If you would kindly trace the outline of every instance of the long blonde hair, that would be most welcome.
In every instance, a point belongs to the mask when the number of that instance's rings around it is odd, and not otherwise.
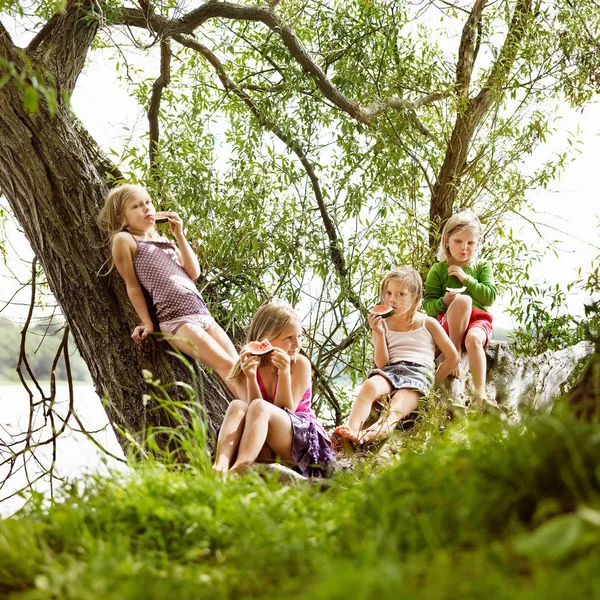
[[[97,220],[99,226],[109,234],[109,246],[111,247],[115,236],[119,233],[127,229],[122,219],[122,212],[126,202],[135,194],[148,194],[147,190],[142,186],[135,184],[122,184],[112,189],[106,197],[104,205],[99,214]],[[114,267],[114,263],[112,256],[109,260],[110,268],[106,274],[110,273]]]
[[[446,222],[443,229],[441,237],[440,244],[437,255],[438,260],[447,262],[451,259],[451,255],[449,251],[449,240],[451,236],[457,233],[461,233],[465,231],[472,230],[480,242],[483,236],[483,228],[481,223],[475,214],[470,211],[464,210],[451,216]]]
[[[417,311],[421,304],[423,293],[423,282],[421,276],[415,269],[410,266],[399,266],[388,272],[383,279],[380,286],[380,302],[385,303],[385,294],[387,290],[387,286],[390,281],[395,281],[407,287],[412,299],[412,301],[405,312],[406,317],[412,322]]]
[[[246,342],[269,340],[276,338],[293,319],[300,319],[295,310],[289,305],[278,300],[275,301],[271,300],[260,306],[255,313],[248,328],[246,336]],[[228,375],[227,379],[235,383],[239,383],[243,374],[239,358]],[[266,356],[261,364],[267,363],[268,359]]]

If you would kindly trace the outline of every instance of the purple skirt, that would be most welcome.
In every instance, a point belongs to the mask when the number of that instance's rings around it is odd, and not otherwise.
[[[330,442],[317,427],[315,421],[303,414],[294,413],[284,406],[283,410],[290,416],[293,437],[292,442],[292,457],[296,463],[298,472],[305,477],[327,477],[332,474],[336,461]]]

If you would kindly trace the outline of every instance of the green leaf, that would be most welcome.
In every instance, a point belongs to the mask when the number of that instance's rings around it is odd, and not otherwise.
[[[582,532],[582,520],[576,515],[560,515],[543,524],[534,531],[521,536],[513,543],[514,550],[518,553],[531,558],[560,559],[566,557],[575,547]]]
[[[32,113],[38,112],[39,108],[39,94],[32,86],[28,86],[25,90],[23,101],[23,105],[25,109]]]

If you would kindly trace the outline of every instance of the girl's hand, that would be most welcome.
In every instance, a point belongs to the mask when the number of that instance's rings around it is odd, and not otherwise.
[[[446,291],[445,295],[443,297],[443,302],[448,308],[452,302],[457,295],[460,295],[461,292],[455,291]]]
[[[291,358],[289,354],[280,348],[275,347],[275,348],[271,354],[271,362],[279,372],[291,369],[290,368],[291,362]]]
[[[452,265],[448,267],[448,275],[457,277],[461,282],[462,283],[467,276],[465,272],[460,266],[456,265]]]
[[[248,350],[245,349],[241,351],[240,358],[240,367],[245,376],[251,378],[255,378],[256,376],[257,369],[260,364],[260,357],[252,355]]]
[[[136,343],[141,344],[148,336],[154,332],[154,324],[144,324],[136,327],[133,332],[131,336]]]
[[[170,231],[175,237],[183,235],[183,222],[178,213],[174,212],[163,211],[155,213],[155,218],[165,217],[168,218]]]
[[[383,318],[378,315],[369,314],[367,319],[370,327],[374,332],[385,333],[383,322]]]

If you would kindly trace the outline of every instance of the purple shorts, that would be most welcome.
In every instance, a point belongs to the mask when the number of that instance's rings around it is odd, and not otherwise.
[[[290,411],[287,407],[282,408],[288,415],[291,421],[292,429],[292,458],[297,464],[297,469],[304,477],[327,477],[331,475],[336,463],[330,440],[325,437],[314,420],[305,415]]]
[[[165,322],[159,323],[159,328],[162,333],[170,335],[175,335],[179,328],[184,325],[189,324],[199,325],[204,330],[206,330],[215,322],[213,317],[208,314],[195,314],[193,315],[187,315]]]

